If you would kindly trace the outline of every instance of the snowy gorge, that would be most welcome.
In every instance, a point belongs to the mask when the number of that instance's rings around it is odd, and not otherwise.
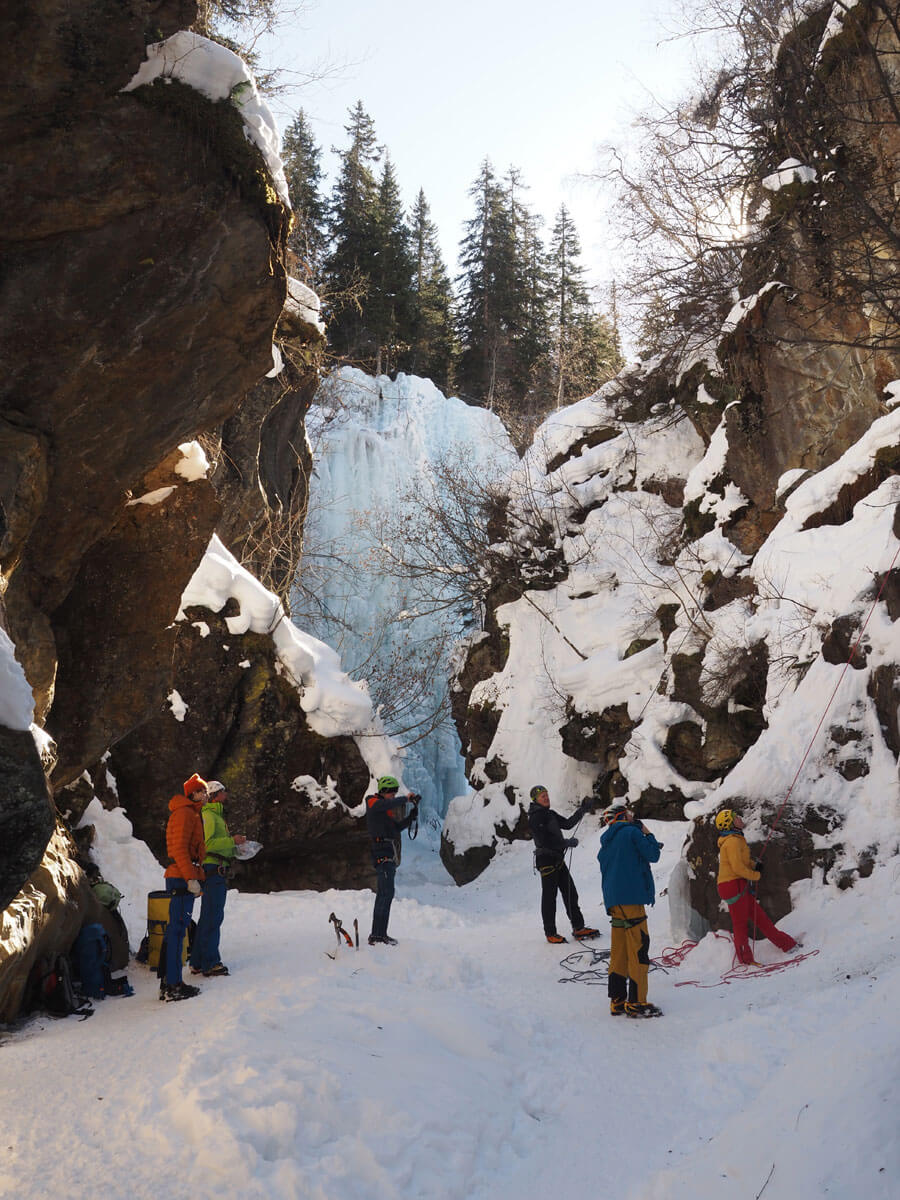
[[[496,413],[444,394],[427,378],[324,369],[327,304],[299,279],[277,123],[243,61],[191,31],[192,0],[63,6],[36,0],[6,31],[0,375],[0,1109],[0,1197],[327,1200],[596,1200],[893,1200],[898,1195],[900,811],[900,348],[874,288],[850,289],[844,251],[868,240],[839,207],[847,164],[872,168],[867,203],[896,235],[898,6],[802,0],[776,53],[779,99],[758,157],[759,236],[735,255],[737,284],[702,329],[542,420],[520,457]],[[162,885],[168,800],[194,770],[226,782],[228,823],[262,848],[233,867],[221,941],[228,977],[202,977],[192,1004],[160,1004],[156,974],[133,957],[126,970],[135,993],[96,1001],[91,1019],[56,1019],[28,1001],[40,972],[98,913],[85,871],[93,863],[123,894],[119,908],[133,953],[147,931],[147,895]],[[597,860],[605,807],[624,798],[662,845],[649,917],[650,995],[663,1020],[612,1018],[606,992],[610,932]],[[563,815],[591,800],[566,856],[596,941],[547,944],[526,809],[537,782]],[[716,811],[741,811],[753,857],[762,857],[761,903],[799,944],[795,954],[755,941],[753,965],[736,966],[728,910],[716,892]],[[422,832],[404,836],[390,928],[399,945],[367,944],[375,879],[362,802],[386,771],[423,796]],[[803,104],[846,87],[852,100],[818,154]],[[891,91],[876,134],[858,119],[876,79]],[[361,933],[359,949],[336,938],[332,916]]]

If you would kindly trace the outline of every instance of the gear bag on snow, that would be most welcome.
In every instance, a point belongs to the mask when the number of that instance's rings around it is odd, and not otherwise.
[[[83,926],[72,948],[71,957],[75,976],[79,981],[84,994],[94,999],[104,999],[108,992],[109,964],[111,956],[111,949],[108,935],[100,923],[90,923]]]
[[[73,980],[71,966],[67,955],[54,953],[37,959],[29,977],[28,998],[25,1007],[29,1011],[40,1010],[57,1017],[63,1017],[74,1014],[85,1019],[93,1014],[93,1006],[77,993]]]
[[[148,894],[147,903],[147,951],[146,962],[150,968],[159,970],[162,947],[168,923],[170,902],[173,893],[165,891],[153,891]],[[182,954],[182,962],[187,962],[190,946],[190,935],[188,931],[185,936]],[[139,953],[139,959],[143,961]]]
[[[133,990],[124,976],[113,978],[111,970],[112,947],[108,933],[100,923],[89,923],[82,928],[72,949],[71,956],[74,973],[84,994],[93,999],[103,999],[109,995],[133,995]]]

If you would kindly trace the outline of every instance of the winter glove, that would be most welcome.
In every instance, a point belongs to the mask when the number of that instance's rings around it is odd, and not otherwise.
[[[577,837],[573,837],[565,840],[564,845],[568,848],[574,848],[578,846],[579,842]]]
[[[408,801],[417,806],[421,799],[421,795],[416,793],[410,793],[407,798]]]
[[[763,863],[761,859],[754,862],[754,868],[758,873],[762,874],[763,870]]]
[[[202,893],[202,889],[199,881],[195,879],[187,880],[187,888],[189,893],[194,896],[200,896]]]

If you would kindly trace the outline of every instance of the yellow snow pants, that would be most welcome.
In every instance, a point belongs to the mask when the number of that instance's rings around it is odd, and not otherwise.
[[[611,947],[609,963],[609,995],[611,999],[620,999],[643,1004],[647,1003],[649,963],[649,938],[645,908],[641,905],[616,905],[607,910],[611,919]],[[626,996],[626,980],[631,980],[631,985]]]

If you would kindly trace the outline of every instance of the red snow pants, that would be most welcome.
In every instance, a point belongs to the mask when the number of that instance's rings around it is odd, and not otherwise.
[[[752,920],[760,934],[769,940],[785,953],[791,950],[797,945],[793,938],[778,929],[765,913],[752,894],[747,880],[741,878],[718,884],[718,891],[721,898],[733,902],[729,904],[735,950],[739,961],[745,965],[754,962],[748,938],[748,925]]]

